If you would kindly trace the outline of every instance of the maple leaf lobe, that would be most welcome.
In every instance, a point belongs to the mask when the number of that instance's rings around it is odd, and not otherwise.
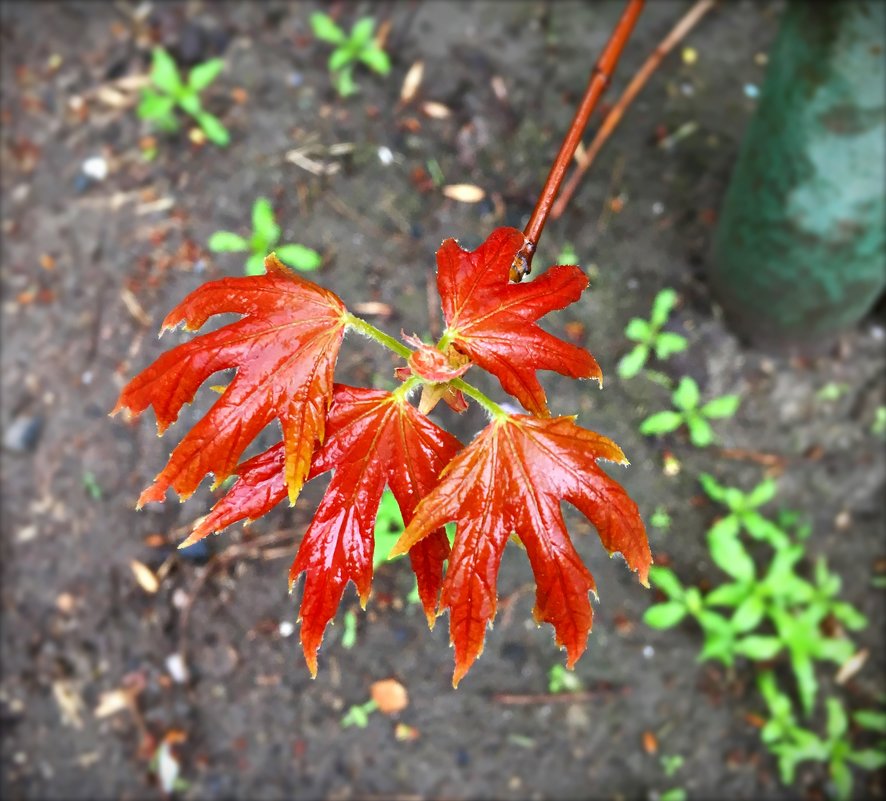
[[[447,465],[433,491],[423,500],[391,554],[407,551],[434,529],[456,519],[459,523],[441,595],[441,605],[450,611],[450,637],[455,649],[455,686],[482,652],[487,625],[493,620],[497,607],[496,578],[505,544],[513,531],[524,545],[537,582],[535,619],[553,624],[558,643],[567,649],[567,665],[571,668],[584,651],[593,616],[587,592],[595,590],[593,578],[580,559],[565,528],[560,505],[561,498],[576,506],[595,526],[606,549],[621,552],[631,567],[645,583],[652,559],[639,510],[620,486],[596,465],[599,459],[625,463],[623,452],[609,439],[577,426],[571,417],[547,419],[517,415],[496,419]]]
[[[183,324],[186,330],[197,330],[214,314],[237,313],[242,319],[170,349],[124,387],[113,413],[126,407],[134,417],[153,406],[160,435],[167,430],[207,378],[220,370],[236,368],[235,376],[206,415],[191,428],[171,454],[167,465],[139,498],[138,505],[163,500],[170,486],[183,500],[190,496],[208,473],[214,473],[216,486],[234,472],[240,455],[266,425],[276,418],[281,426],[285,448],[284,473],[291,503],[306,480],[315,443],[323,439],[326,412],[331,399],[333,370],[345,328],[345,307],[337,296],[287,269],[271,255],[266,260],[267,274],[223,279],[205,284],[190,294],[163,320],[164,330]]]
[[[554,266],[531,282],[510,283],[510,272],[516,255],[526,242],[523,233],[513,228],[498,228],[474,251],[463,250],[454,239],[444,241],[437,253],[437,281],[449,337],[455,347],[498,378],[504,390],[518,399],[527,410],[538,416],[550,417],[545,393],[536,376],[536,370],[550,370],[575,378],[602,380],[602,372],[593,357],[584,349],[553,336],[539,327],[536,322],[547,313],[575,302],[588,285],[588,279],[577,266]]]

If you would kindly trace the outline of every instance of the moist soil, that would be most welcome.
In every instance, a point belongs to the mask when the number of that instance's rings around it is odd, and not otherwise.
[[[588,651],[574,669],[582,691],[551,695],[548,673],[563,660],[549,627],[534,625],[531,570],[521,549],[508,547],[499,576],[500,610],[482,657],[455,691],[445,617],[429,632],[402,559],[379,568],[365,613],[350,588],[324,643],[317,680],[311,680],[298,647],[297,600],[286,591],[289,562],[323,489],[322,478],[309,486],[294,509],[282,506],[247,529],[238,525],[186,553],[174,548],[215,497],[206,481],[192,499],[135,511],[133,504],[183,432],[207,410],[215,395],[204,388],[165,438],[157,439],[151,414],[133,423],[107,417],[124,382],[186,334],[156,335],[165,312],[205,280],[243,273],[239,254],[209,254],[205,242],[219,228],[248,235],[250,208],[259,195],[272,199],[286,242],[301,242],[325,256],[316,279],[390,333],[440,334],[433,254],[447,236],[475,248],[496,225],[523,226],[621,3],[550,2],[334,4],[347,25],[366,12],[385,24],[393,68],[387,79],[358,69],[359,95],[339,99],[326,70],[329,48],[311,37],[305,4],[6,3],[2,4],[2,679],[0,683],[3,798],[162,798],[150,757],[161,740],[170,744],[182,778],[174,794],[181,798],[644,799],[681,786],[691,798],[824,798],[829,788],[823,767],[807,762],[787,789],[758,737],[763,704],[754,687],[755,667],[698,661],[701,633],[689,622],[663,633],[644,626],[640,617],[657,596],[603,550],[585,519],[567,509],[570,531],[595,576],[600,596]],[[854,638],[870,655],[861,670],[839,688],[831,665],[819,666],[821,684],[853,708],[872,708],[884,690],[884,593],[870,582],[884,568],[883,441],[870,432],[883,396],[883,320],[873,316],[831,342],[797,355],[755,349],[729,332],[704,281],[717,213],[777,28],[781,3],[729,2],[714,10],[664,63],[634,104],[562,218],[549,223],[534,265],[538,273],[571,244],[592,285],[579,302],[548,319],[549,329],[588,346],[607,374],[605,389],[544,374],[553,410],[617,440],[633,463],[616,473],[649,520],[657,508],[670,514],[669,528],[649,527],[653,553],[687,583],[705,587],[724,579],[708,555],[703,535],[721,510],[702,495],[696,476],[705,471],[746,490],[773,474],[780,492],[766,512],[792,508],[809,520],[808,563],[824,556],[871,624]],[[614,367],[630,346],[622,331],[668,285],[682,296],[670,326],[690,338],[690,349],[655,368],[666,377],[693,376],[707,398],[735,391],[744,399],[736,417],[716,423],[719,444],[696,450],[682,435],[644,439],[638,422],[669,404],[667,387],[646,376],[623,382]],[[156,136],[156,157],[146,158],[151,129],[137,118],[138,83],[158,42],[186,66],[219,55],[227,65],[204,99],[232,133],[229,148],[199,144],[187,132]],[[607,96],[611,100],[690,4],[654,1],[644,13]],[[366,339],[346,338],[336,377],[346,383],[392,387],[394,360]],[[373,712],[364,728],[341,725],[348,708],[367,701],[373,681],[394,677],[409,690],[409,706],[394,717]],[[486,422],[474,407],[464,415],[434,414],[465,442]],[[399,99],[405,75],[417,60],[424,62],[424,79],[410,103]],[[470,205],[444,196],[442,185],[481,186],[485,199]],[[883,797],[883,775],[856,774],[856,797]],[[356,643],[343,642],[343,614],[356,611]],[[666,776],[659,758],[679,754],[686,760],[673,777]],[[151,569],[159,586],[135,578],[133,559]],[[134,711],[112,705],[133,687]],[[428,116],[425,100],[444,105],[449,115]],[[275,441],[270,428],[253,450]]]

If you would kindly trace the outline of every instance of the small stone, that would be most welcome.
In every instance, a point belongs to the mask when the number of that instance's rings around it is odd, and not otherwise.
[[[34,451],[39,440],[43,425],[43,418],[36,416],[21,416],[15,418],[6,429],[3,438],[3,447],[9,451],[22,453]]]
[[[94,182],[100,182],[104,181],[108,174],[108,163],[102,156],[95,156],[86,159],[81,166],[81,173]]]
[[[177,683],[182,684],[187,683],[189,676],[187,667],[180,653],[176,652],[168,655],[165,661],[167,671],[172,679]]]
[[[291,637],[295,630],[295,627],[293,623],[289,621],[281,621],[279,624],[278,630],[281,637],[286,638]]]
[[[394,161],[394,157],[392,152],[389,148],[385,146],[380,146],[377,151],[378,157],[382,164],[386,166],[390,165]]]

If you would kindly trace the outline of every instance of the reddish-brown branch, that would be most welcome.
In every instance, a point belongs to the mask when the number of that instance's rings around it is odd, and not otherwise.
[[[688,33],[714,5],[715,0],[699,0],[677,24],[649,57],[628,85],[601,125],[553,206],[549,215],[554,219],[560,217],[585,173],[619,123],[625,112],[664,58]]]
[[[549,213],[557,194],[568,166],[574,155],[590,116],[609,81],[623,49],[643,8],[645,0],[630,0],[593,70],[583,98],[550,171],[531,217],[524,231],[527,243],[518,254],[511,271],[513,280],[518,280],[530,272],[532,259]]]

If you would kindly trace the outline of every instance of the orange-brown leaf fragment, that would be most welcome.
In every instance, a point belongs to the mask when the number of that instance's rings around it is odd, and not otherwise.
[[[537,583],[535,618],[554,625],[557,643],[567,649],[567,665],[571,668],[584,651],[593,619],[588,593],[595,588],[593,578],[577,554],[566,530],[560,507],[561,498],[574,505],[594,524],[607,551],[620,552],[645,585],[651,560],[645,529],[636,505],[619,484],[598,468],[597,459],[626,463],[623,452],[607,438],[577,426],[572,417],[544,419],[522,415],[498,417],[449,463],[434,490],[422,501],[391,554],[403,553],[449,521],[459,523],[442,590],[441,604],[450,611],[450,637],[455,649],[454,685],[462,678],[482,651],[486,628],[495,616],[497,603],[496,580],[504,546],[513,532],[525,546]]]
[[[185,435],[152,485],[143,492],[137,505],[163,500],[170,486],[182,499],[189,497],[208,473],[213,473],[216,485],[233,473],[241,454],[265,426],[276,418],[281,425],[284,445],[284,475],[290,501],[294,501],[307,477],[315,444],[324,439],[324,425],[333,385],[333,372],[345,326],[345,307],[335,294],[294,274],[271,255],[266,260],[267,274],[223,279],[205,284],[185,298],[163,321],[164,331],[183,323],[187,331],[198,330],[213,314],[236,313],[243,318],[166,352],[125,387],[113,412],[126,408],[136,416],[153,405],[160,435],[176,420],[183,405],[190,402],[203,382],[221,369],[236,368],[236,374],[208,413]]]
[[[545,393],[536,376],[536,370],[552,370],[569,377],[603,379],[598,364],[586,350],[553,336],[540,328],[535,322],[549,312],[577,301],[589,281],[576,266],[554,266],[531,282],[511,283],[509,277],[514,257],[525,242],[523,233],[513,228],[497,228],[476,251],[465,251],[452,239],[444,241],[437,253],[437,281],[447,327],[446,333],[455,347],[498,378],[504,390],[518,399],[527,410],[539,416],[549,416]]]
[[[406,522],[410,521],[420,500],[432,489],[441,471],[461,447],[458,441],[411,406],[402,394],[337,385],[327,424],[328,439],[313,459],[312,476],[334,470],[326,492],[301,543],[290,573],[291,585],[303,571],[306,575],[300,610],[302,648],[310,670],[316,676],[318,652],[326,626],[334,616],[348,580],[353,581],[364,606],[371,590],[375,522],[384,486],[389,485]],[[433,624],[449,543],[442,525],[408,551],[417,580],[419,594],[430,624]]]

